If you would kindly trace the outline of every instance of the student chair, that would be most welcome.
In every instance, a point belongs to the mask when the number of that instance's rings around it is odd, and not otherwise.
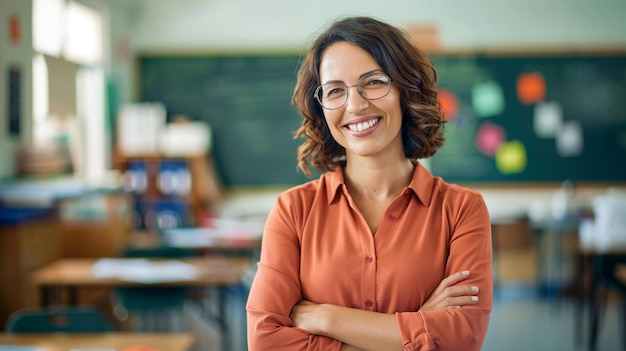
[[[29,333],[52,332],[68,332],[77,333],[100,332],[108,332],[113,331],[112,323],[97,309],[89,306],[81,307],[57,307],[38,309],[29,309],[19,310],[11,314],[7,322],[6,333]]]

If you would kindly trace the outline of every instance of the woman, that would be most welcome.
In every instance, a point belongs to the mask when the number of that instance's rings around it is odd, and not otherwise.
[[[401,30],[371,18],[358,17],[339,20],[317,39],[300,66],[292,102],[304,119],[295,136],[306,138],[298,150],[298,166],[311,178],[309,163],[323,174],[318,179],[290,189],[280,195],[266,222],[260,261],[247,304],[249,350],[480,350],[488,325],[492,302],[491,249],[490,219],[483,199],[477,192],[447,183],[429,173],[417,160],[432,156],[443,143],[443,115],[437,97],[436,72],[427,57],[413,46]]]

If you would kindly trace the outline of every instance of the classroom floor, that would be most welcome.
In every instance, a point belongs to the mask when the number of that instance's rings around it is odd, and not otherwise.
[[[588,339],[588,332],[584,330],[582,336],[582,342],[577,342],[575,322],[575,301],[571,299],[550,299],[527,295],[529,296],[505,297],[497,298],[494,302],[489,329],[483,346],[482,351],[526,351],[530,350],[539,351],[587,351],[586,343]],[[619,301],[615,300],[609,303],[606,313],[603,318],[596,351],[617,351],[622,350],[622,336],[624,325],[621,320]]]

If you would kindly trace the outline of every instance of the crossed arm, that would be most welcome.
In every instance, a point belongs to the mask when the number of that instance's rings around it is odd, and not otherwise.
[[[343,342],[341,351],[396,350],[402,350],[403,346],[399,328],[394,314],[389,314],[362,310],[329,304],[318,304],[304,300],[294,306],[290,315],[295,327],[305,330],[311,334],[326,336]],[[478,303],[478,296],[479,290],[477,286],[457,285],[470,276],[470,271],[461,271],[444,278],[428,299],[418,311],[448,310]]]

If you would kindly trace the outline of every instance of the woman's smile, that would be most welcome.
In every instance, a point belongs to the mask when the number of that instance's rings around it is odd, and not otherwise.
[[[376,118],[371,118],[364,121],[359,121],[351,122],[345,126],[350,131],[359,135],[364,132],[372,132],[375,130],[374,126],[376,126],[381,119],[380,117],[374,117]]]

